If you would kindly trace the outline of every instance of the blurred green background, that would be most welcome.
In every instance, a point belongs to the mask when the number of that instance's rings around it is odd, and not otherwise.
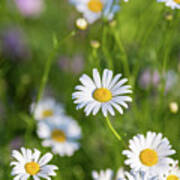
[[[30,105],[35,98],[43,75],[46,62],[53,49],[53,39],[56,38],[60,42],[71,32],[75,30],[76,35],[66,40],[60,47],[53,61],[48,82],[45,89],[45,95],[51,96],[65,105],[67,114],[76,119],[82,128],[83,132],[83,137],[81,141],[81,148],[71,157],[63,157],[55,156],[53,163],[59,167],[58,175],[53,179],[75,180],[91,179],[91,171],[109,168],[116,170],[123,165],[124,158],[121,154],[123,147],[110,132],[105,123],[104,119],[100,113],[96,116],[85,117],[83,111],[76,111],[75,106],[72,101],[72,93],[80,75],[84,73],[91,75],[92,68],[97,67],[101,71],[105,68],[113,69],[114,73],[120,73],[129,78],[129,82],[133,88],[133,103],[130,104],[130,108],[122,116],[117,113],[116,116],[111,118],[113,124],[117,131],[124,136],[124,140],[128,145],[128,140],[137,133],[145,133],[149,130],[163,133],[170,141],[177,153],[173,158],[180,159],[180,130],[180,116],[179,112],[173,114],[169,108],[169,104],[174,101],[178,104],[180,103],[180,37],[180,13],[176,10],[171,10],[163,4],[158,3],[154,0],[130,0],[128,3],[120,2],[121,9],[115,17],[114,21],[109,23],[101,20],[89,26],[86,31],[81,31],[76,29],[75,24],[76,19],[81,16],[72,5],[69,4],[68,0],[44,0],[45,8],[41,15],[35,18],[27,17],[23,16],[18,10],[14,1],[6,0],[0,0],[0,7],[0,117],[0,179],[13,179],[10,174],[11,170],[9,164],[11,160],[11,150],[23,146],[31,148],[37,148],[44,152],[50,151],[50,149],[43,148],[36,134],[36,128],[33,126],[33,133],[27,135],[28,127],[31,120],[29,110]],[[100,47],[96,49],[91,46],[91,40],[96,40],[100,42]],[[9,36],[13,36],[13,40],[8,40]],[[11,41],[10,46],[7,40]]]

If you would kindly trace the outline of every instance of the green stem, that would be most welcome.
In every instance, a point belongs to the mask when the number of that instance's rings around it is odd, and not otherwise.
[[[92,52],[93,60],[94,64],[95,63],[97,68],[100,69],[100,61],[98,57],[97,50],[98,49],[93,48]],[[92,64],[93,64],[93,63],[92,62]]]
[[[107,63],[109,69],[113,69],[113,60],[109,52],[109,48],[108,50],[107,46],[108,48],[107,43],[107,36],[108,30],[106,25],[105,24],[103,28],[102,41],[102,45],[101,45],[103,53],[104,53],[106,59],[106,63]]]
[[[121,53],[121,55],[123,66],[125,73],[126,76],[129,77],[130,73],[129,67],[127,54],[123,44],[120,37],[118,35],[116,30],[115,32],[114,28],[112,31],[114,35],[115,40]]]
[[[171,22],[167,24],[167,28],[165,29],[169,29],[168,34],[166,31],[166,35],[164,41],[164,53],[162,65],[161,76],[162,80],[161,95],[163,99],[165,91],[166,85],[166,81],[164,76],[167,70],[167,66],[170,59],[170,53],[172,49],[172,45],[171,45],[174,34],[174,31],[173,30],[176,25],[177,25],[177,20],[176,22],[174,18],[174,21]]]
[[[106,122],[109,128],[117,139],[121,142],[122,142],[125,147],[126,147],[126,145],[123,140],[122,138],[114,128],[112,125],[110,120],[108,116],[104,119],[106,119]]]
[[[47,61],[45,65],[44,74],[43,74],[39,89],[36,101],[36,106],[42,97],[46,83],[47,83],[48,77],[52,63],[53,60],[61,44],[62,44],[70,38],[75,35],[75,33],[77,32],[73,31],[65,37],[59,44],[58,42],[55,38],[54,44],[54,48],[49,56]]]

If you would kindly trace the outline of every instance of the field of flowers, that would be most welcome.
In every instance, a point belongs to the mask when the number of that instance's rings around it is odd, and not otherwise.
[[[38,180],[42,179],[53,180],[180,180],[180,170],[178,162],[180,158],[180,115],[179,111],[180,97],[180,0],[32,0],[0,0],[0,149],[0,180]]]

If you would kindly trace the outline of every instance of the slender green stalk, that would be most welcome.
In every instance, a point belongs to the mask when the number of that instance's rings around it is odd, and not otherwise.
[[[164,53],[162,65],[161,75],[162,79],[161,97],[163,98],[164,96],[164,94],[166,86],[166,81],[164,77],[165,73],[166,73],[167,69],[168,62],[170,58],[170,54],[172,47],[172,45],[171,45],[174,34],[173,28],[174,30],[174,28],[177,24],[177,22],[175,18],[173,21],[167,24],[168,34],[166,31],[166,34],[164,42]]]
[[[44,74],[43,74],[39,89],[36,101],[36,106],[37,104],[40,100],[42,97],[46,83],[47,83],[48,77],[52,63],[53,60],[56,54],[59,49],[60,45],[61,45],[70,38],[75,35],[75,33],[77,32],[73,31],[65,37],[59,44],[58,42],[55,38],[54,44],[54,48],[50,54],[45,65],[44,72]]]
[[[93,48],[92,52],[93,60],[94,64],[95,63],[97,68],[100,69],[100,59],[98,57],[97,49]],[[92,62],[92,64],[93,64],[93,63]]]
[[[45,87],[48,80],[48,78],[52,63],[55,57],[55,56],[59,49],[60,45],[61,45],[70,38],[75,35],[75,31],[72,31],[71,33],[66,36],[67,37],[63,38],[64,39],[60,41],[62,42],[57,42],[59,41],[55,38],[54,37],[53,42],[54,46],[52,51],[49,56],[45,65],[44,72],[43,77],[42,75],[42,80],[41,80],[36,101],[36,105],[35,105],[36,107],[38,103],[42,97],[44,90]],[[29,139],[29,138],[31,135],[34,127],[34,123],[33,119],[34,120],[33,116],[34,112],[33,111],[31,118],[30,120],[30,118],[26,118],[27,126],[28,126],[25,134],[25,140],[27,144]],[[36,108],[35,106],[34,111]]]
[[[122,142],[125,147],[126,147],[126,145],[123,140],[122,138],[114,128],[112,125],[110,120],[108,116],[104,119],[106,119],[106,122],[109,128],[117,139],[121,142]]]
[[[121,40],[121,39],[117,33],[118,32],[113,29],[112,32],[113,34],[119,49],[121,53],[121,55],[123,66],[125,73],[126,76],[129,77],[130,73],[129,67],[127,54],[123,44]]]
[[[108,33],[107,25],[104,25],[103,29],[102,40],[102,50],[105,56],[107,65],[108,65],[108,68],[113,69],[113,60],[109,52],[109,49],[107,47],[107,35],[108,37],[107,33]]]

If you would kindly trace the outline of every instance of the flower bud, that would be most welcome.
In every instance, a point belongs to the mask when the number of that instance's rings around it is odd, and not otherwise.
[[[78,18],[76,21],[76,27],[81,30],[86,30],[88,26],[88,25],[87,21],[83,18]]]
[[[177,102],[171,102],[169,105],[170,111],[174,114],[176,114],[177,113],[179,108]]]

